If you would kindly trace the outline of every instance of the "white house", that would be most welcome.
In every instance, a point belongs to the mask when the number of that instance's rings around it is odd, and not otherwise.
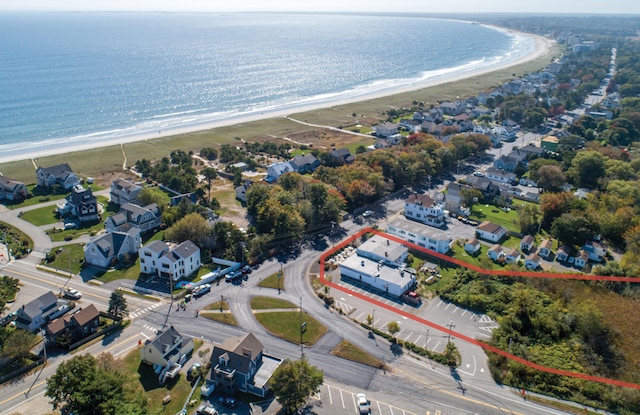
[[[387,229],[388,233],[425,248],[444,254],[450,251],[453,241],[452,237],[446,232],[439,229],[428,226],[417,224],[402,217],[398,217],[389,223]]]
[[[531,250],[534,247],[535,239],[532,235],[525,235],[521,240],[520,245],[520,249],[523,251],[527,252]]]
[[[494,261],[498,261],[499,259],[504,257],[504,252],[503,248],[500,244],[496,244],[491,247],[487,253],[487,256],[493,260]]]
[[[541,267],[541,260],[540,256],[534,253],[532,253],[527,256],[525,260],[525,267],[528,269],[533,270],[537,269]]]
[[[585,267],[588,263],[589,259],[589,253],[583,250],[580,250],[578,256],[576,256],[574,262],[574,266],[581,269]]]
[[[37,187],[49,189],[57,184],[60,185],[63,189],[68,190],[80,184],[80,180],[67,163],[61,164],[49,167],[38,167],[36,173]]]
[[[404,213],[406,218],[414,220],[435,227],[443,227],[445,224],[444,208],[442,204],[437,202],[427,195],[423,194],[413,193],[405,201],[405,209]]]
[[[490,179],[493,180],[504,183],[511,183],[515,181],[517,176],[513,173],[508,171],[496,169],[495,167],[488,167],[485,172],[485,176]]]
[[[539,255],[546,258],[550,256],[552,252],[552,248],[553,244],[552,240],[548,239],[546,239],[541,242],[539,249]]]
[[[476,229],[476,233],[479,238],[494,242],[498,242],[507,235],[507,231],[503,226],[487,221],[483,221]]]
[[[510,264],[512,263],[516,263],[520,260],[521,256],[520,252],[517,249],[513,248],[506,253],[505,257],[505,261]]]
[[[160,241],[154,241],[140,249],[139,254],[141,272],[145,274],[154,274],[164,277],[170,277],[174,281],[190,275],[197,271],[201,265],[200,248],[195,245],[191,241],[187,240],[178,245],[170,244]]]
[[[374,126],[372,128],[375,132],[377,136],[382,137],[388,137],[394,135],[398,133],[398,124],[393,123],[389,122],[385,122]]]
[[[135,227],[131,227],[126,231],[122,232],[118,231],[114,232],[108,232],[89,241],[84,248],[84,254],[85,262],[89,264],[104,268],[109,268],[114,261],[122,260],[125,255],[136,255],[142,243],[139,229]]]
[[[111,202],[120,205],[127,203],[137,203],[137,199],[143,187],[133,182],[133,181],[121,178],[113,180],[110,187],[110,198]]]
[[[168,329],[158,331],[154,339],[147,339],[140,351],[141,362],[153,366],[160,374],[160,380],[162,384],[167,376],[170,378],[176,375],[187,355],[193,352],[194,344],[192,337],[188,339],[184,337],[171,325]]]
[[[566,245],[562,245],[558,250],[556,254],[556,260],[560,262],[567,262],[571,253],[571,248]]]
[[[468,253],[472,255],[474,255],[479,252],[480,248],[481,250],[481,245],[479,241],[475,238],[469,238],[471,239],[467,239],[464,246],[464,250]]]

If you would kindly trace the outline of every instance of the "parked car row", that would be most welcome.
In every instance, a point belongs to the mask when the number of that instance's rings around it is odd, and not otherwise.
[[[211,285],[209,284],[203,284],[198,286],[193,290],[192,294],[194,298],[197,298],[210,292],[211,290]]]

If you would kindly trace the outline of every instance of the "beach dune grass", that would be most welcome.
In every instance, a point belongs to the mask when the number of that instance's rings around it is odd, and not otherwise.
[[[255,313],[256,319],[272,334],[283,339],[295,344],[300,344],[301,336],[303,344],[310,346],[314,344],[327,332],[327,328],[304,311],[301,313],[297,311],[288,312],[286,311],[276,311],[274,312],[259,312]],[[301,321],[306,324],[306,330],[301,334]]]
[[[297,308],[298,306],[286,300],[275,298],[263,296],[258,296],[251,299],[251,308],[254,310],[280,309]]]

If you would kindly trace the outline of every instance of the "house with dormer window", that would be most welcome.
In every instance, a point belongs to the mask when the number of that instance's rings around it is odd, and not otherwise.
[[[49,167],[38,167],[36,170],[36,174],[37,186],[42,189],[51,189],[56,185],[60,185],[63,189],[68,190],[80,184],[80,180],[67,163],[61,164]]]
[[[187,356],[193,352],[194,346],[193,339],[184,337],[171,325],[168,329],[164,330],[158,331],[154,339],[147,339],[140,351],[140,358],[143,363],[153,366],[154,370],[158,370],[160,383],[163,383],[166,378],[171,378],[177,375]]]
[[[139,229],[141,233],[157,230],[162,223],[162,216],[159,208],[155,203],[142,207],[136,204],[130,203],[126,203],[120,206],[120,212],[108,217],[105,221],[105,228],[107,232],[127,231],[129,227],[133,226]]]
[[[60,216],[64,218],[71,216],[76,217],[81,224],[97,223],[100,219],[98,208],[97,199],[93,194],[90,187],[86,189],[79,185],[78,185],[73,188],[71,193],[65,198],[65,202],[57,205],[57,211]]]
[[[226,338],[220,346],[214,346],[210,361],[211,368],[206,378],[204,390],[218,389],[227,394],[233,394],[238,391],[250,393],[262,397],[266,396],[268,389],[268,380],[283,360],[264,354],[262,343],[251,332],[242,336]]]
[[[128,203],[136,203],[140,193],[142,191],[143,187],[133,182],[133,181],[121,178],[118,178],[112,182],[110,188],[110,199],[112,203],[120,205]]]

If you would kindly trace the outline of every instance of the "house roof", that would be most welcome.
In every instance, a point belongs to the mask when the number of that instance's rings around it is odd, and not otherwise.
[[[39,167],[39,170],[46,174],[51,175],[62,178],[64,178],[73,172],[68,163],[63,163],[58,165],[47,167]]]
[[[168,329],[158,332],[156,337],[153,341],[148,340],[152,346],[156,348],[161,354],[163,356],[178,342],[182,341],[183,337],[174,327],[172,324]]]
[[[477,228],[478,230],[489,233],[493,234],[497,234],[502,232],[506,229],[502,227],[503,226],[487,221],[483,221]]]
[[[99,312],[93,303],[88,306],[72,315],[72,318],[75,319],[79,326],[83,326],[94,319],[99,317]]]
[[[431,207],[435,205],[436,203],[431,197],[425,194],[412,193],[408,198],[407,197],[406,203],[414,204],[423,206],[427,207]]]
[[[224,340],[220,347],[226,351],[229,352],[254,358],[263,352],[263,345],[252,333],[248,333],[242,336],[229,338]]]
[[[180,258],[184,259],[189,257],[195,253],[193,252],[199,251],[199,247],[189,240],[183,242],[176,247],[171,251]]]
[[[526,244],[530,246],[535,242],[535,238],[531,235],[526,235],[522,238],[521,242]]]
[[[531,253],[533,254],[530,254],[526,257],[526,261],[530,261],[536,263],[542,262],[541,261],[541,259],[539,255],[535,253]]]
[[[53,335],[55,335],[61,332],[65,329],[66,325],[66,323],[70,320],[71,316],[65,316],[56,319],[50,322],[47,326],[47,331]]]
[[[295,156],[292,161],[297,165],[300,166],[309,165],[313,164],[317,162],[317,159],[313,154],[309,153],[308,154]]]
[[[553,242],[549,239],[544,239],[540,245],[540,249],[546,249],[551,250],[552,248]]]
[[[51,291],[49,291],[39,297],[24,305],[22,310],[24,314],[28,317],[32,319],[41,314],[45,310],[56,304],[58,299],[55,294]]]
[[[154,252],[158,254],[159,254],[167,250],[168,248],[167,244],[163,241],[159,240],[157,240],[147,244],[144,248],[146,249]]]
[[[466,244],[474,246],[474,247],[480,244],[479,240],[475,238],[469,238],[468,240],[467,238]]]
[[[495,244],[490,248],[489,252],[494,252],[499,253],[503,251],[503,247],[499,244]]]
[[[557,254],[557,255],[564,254],[568,256],[571,252],[571,248],[570,247],[566,245],[563,245],[558,249]]]
[[[0,189],[4,189],[8,191],[12,191],[17,187],[20,185],[23,185],[23,183],[9,178],[5,176],[0,176]]]
[[[513,248],[507,254],[507,256],[513,257],[517,257],[520,256],[520,252],[517,249]]]

